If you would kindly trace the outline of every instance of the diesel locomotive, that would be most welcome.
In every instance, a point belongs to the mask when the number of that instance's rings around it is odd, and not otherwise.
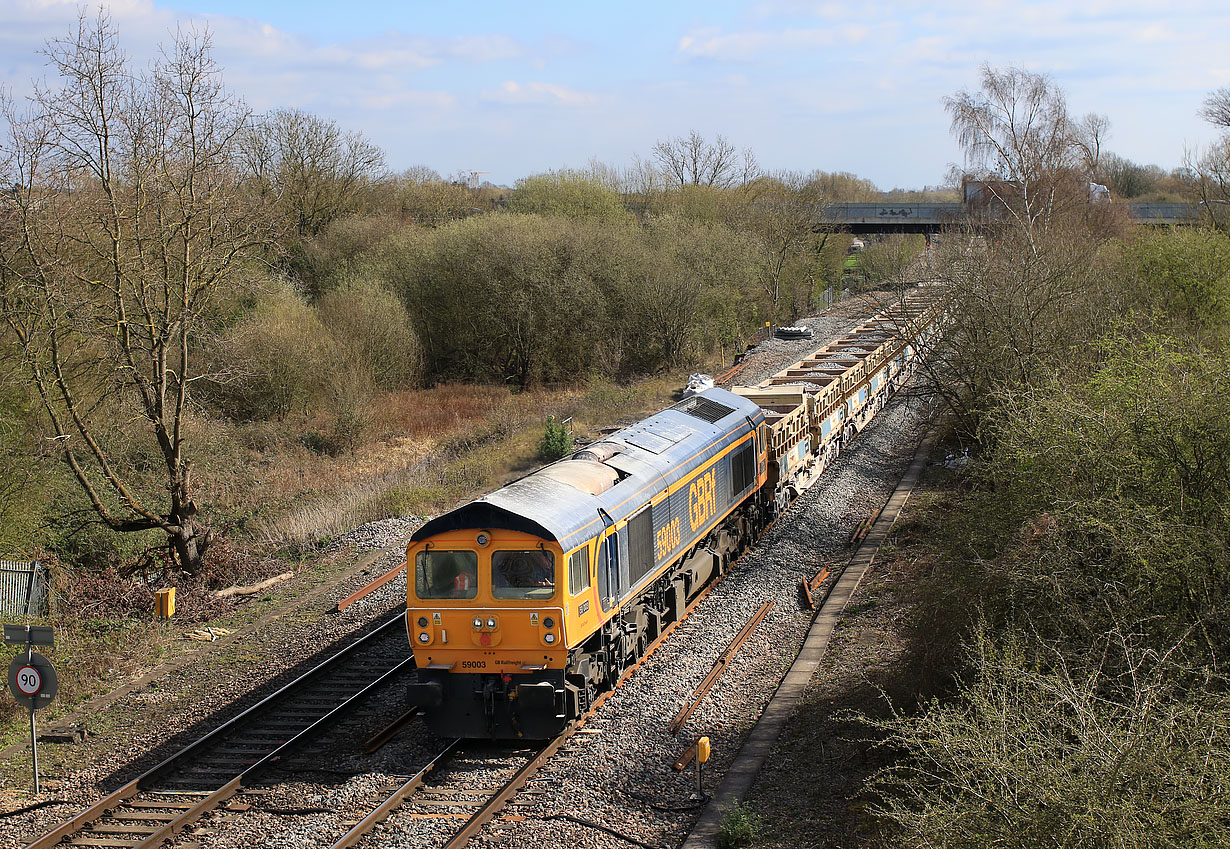
[[[724,572],[778,512],[804,491],[880,408],[938,334],[944,308],[930,290],[919,290],[757,386],[708,389],[468,504],[430,520],[414,533],[407,548],[407,628],[418,671],[406,697],[422,709],[429,727],[441,736],[497,739],[554,737],[594,703],[713,579]]]

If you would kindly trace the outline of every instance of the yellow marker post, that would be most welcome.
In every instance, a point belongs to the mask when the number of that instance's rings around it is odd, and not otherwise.
[[[703,787],[703,764],[709,760],[711,752],[710,738],[706,736],[698,738],[696,746],[696,756],[698,791],[703,798],[704,794]]]
[[[175,609],[175,601],[176,587],[169,587],[156,591],[155,596],[155,615],[166,620],[173,616]]]

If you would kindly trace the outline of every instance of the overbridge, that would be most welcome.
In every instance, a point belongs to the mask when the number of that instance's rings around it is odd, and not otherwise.
[[[851,203],[826,205],[823,210],[824,221],[838,226],[854,234],[915,233],[937,232],[947,227],[960,223],[968,218],[968,206],[960,202],[926,202],[922,203]],[[1189,225],[1200,221],[1200,204],[1176,203],[1128,203],[1129,213],[1134,220],[1143,224]]]

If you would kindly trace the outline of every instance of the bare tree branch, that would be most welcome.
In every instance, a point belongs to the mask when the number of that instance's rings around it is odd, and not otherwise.
[[[1201,117],[1210,123],[1230,130],[1230,87],[1223,87],[1211,93],[1206,99],[1200,112]]]
[[[654,157],[661,167],[669,184],[676,187],[691,186],[705,186],[719,188],[727,188],[748,183],[759,175],[759,167],[751,150],[738,151],[723,135],[717,135],[712,143],[693,129],[687,138],[678,137],[657,142],[653,149]]]
[[[4,104],[10,137],[3,166],[4,182],[13,187],[4,200],[4,228],[0,233],[0,300],[65,461],[98,515],[116,531],[162,529],[184,568],[195,571],[213,534],[198,526],[184,427],[192,382],[201,376],[194,358],[220,292],[243,284],[248,264],[268,248],[272,221],[237,169],[239,139],[250,123],[247,108],[227,93],[211,58],[208,32],[181,32],[146,73],[130,72],[109,19],[102,11],[93,20],[81,15],[74,37],[49,43],[46,54],[59,75],[59,87],[38,86],[26,113]],[[113,455],[116,442],[150,438],[163,459],[165,497],[145,492]],[[109,431],[109,419],[134,406],[144,427],[120,434]]]

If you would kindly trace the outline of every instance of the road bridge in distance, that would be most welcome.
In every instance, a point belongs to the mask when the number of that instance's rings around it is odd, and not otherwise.
[[[960,202],[924,202],[920,203],[851,203],[826,205],[823,209],[823,220],[854,234],[931,233],[964,222],[968,217],[968,206]],[[1184,203],[1128,203],[1131,217],[1140,224],[1190,225],[1200,221],[1201,205]]]

